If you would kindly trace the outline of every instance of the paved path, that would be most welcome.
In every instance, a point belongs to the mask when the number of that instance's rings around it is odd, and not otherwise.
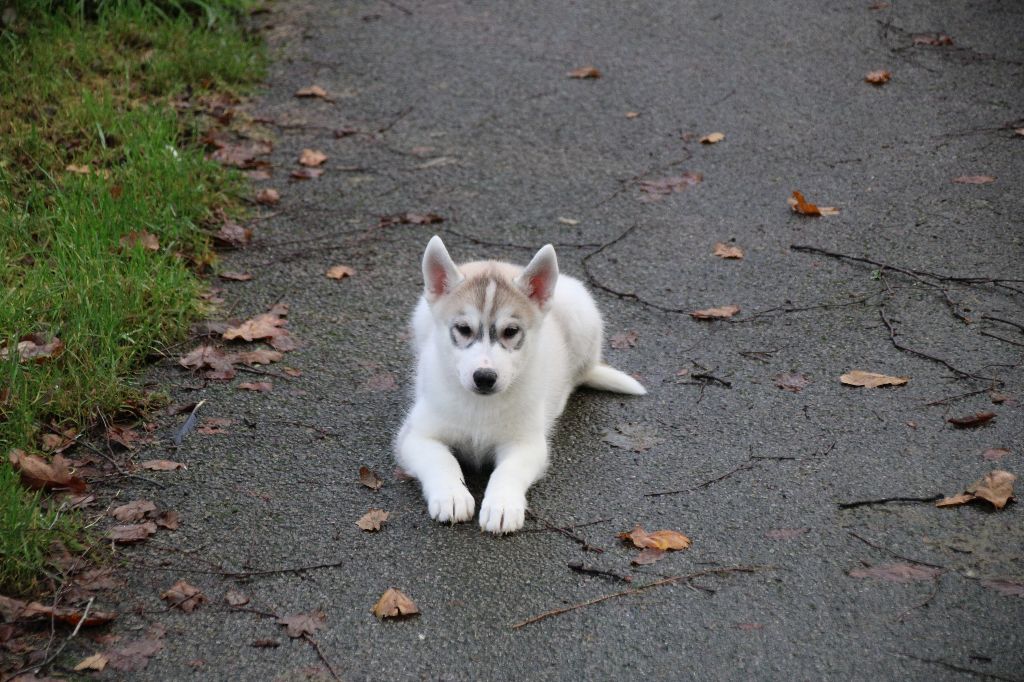
[[[949,277],[1024,278],[1024,138],[1012,130],[1023,125],[1024,11],[1015,3],[858,2],[475,3],[402,1],[279,3],[265,16],[276,55],[267,87],[249,109],[277,125],[271,185],[283,195],[275,215],[258,223],[254,246],[227,258],[228,269],[252,271],[252,282],[225,284],[226,316],[249,317],[283,300],[300,347],[284,363],[303,372],[260,395],[234,388],[255,375],[207,385],[169,365],[153,372],[182,401],[206,398],[202,416],[232,418],[225,435],[192,434],[178,451],[143,453],[188,462],[188,471],[163,474],[167,489],[128,488],[126,498],[148,497],[181,514],[182,527],[125,552],[130,561],[167,568],[132,572],[122,636],[156,620],[166,625],[165,647],[136,679],[317,679],[328,674],[311,643],[291,639],[270,619],[222,605],[229,586],[249,594],[251,608],[275,614],[327,613],[315,640],[342,679],[952,679],[968,674],[1024,679],[1024,600],[985,586],[988,579],[1024,580],[1021,506],[938,509],[926,502],[839,507],[841,502],[956,493],[994,468],[1024,473],[1023,285],[966,284],[793,249],[798,244]],[[419,254],[436,230],[457,259],[494,257],[523,262],[544,242],[555,243],[563,270],[591,282],[612,334],[636,331],[635,347],[606,349],[610,362],[642,378],[651,394],[639,400],[585,391],[573,399],[553,438],[554,465],[529,498],[533,512],[555,525],[598,522],[576,530],[599,554],[533,520],[516,536],[497,539],[468,524],[447,528],[429,520],[415,484],[394,480],[390,442],[406,408],[410,369],[405,322],[420,290]],[[635,524],[684,531],[694,545],[647,568],[630,567],[635,551],[614,538]],[[671,576],[738,566],[764,567],[652,588],[512,629],[530,616]],[[193,614],[165,613],[157,595],[180,577],[194,583],[212,599]],[[850,570],[909,561],[942,571],[936,578],[902,583],[849,576]],[[423,614],[405,622],[377,622],[369,609],[388,586],[413,597]],[[853,368],[911,377],[907,386],[869,390],[842,386],[838,376]],[[287,179],[303,147],[327,153],[324,176],[303,183]],[[236,572],[332,563],[341,566],[232,580],[207,572],[210,562]],[[841,213],[825,218],[798,217],[785,203],[793,189]],[[704,181],[667,195],[652,195],[641,182],[680,177],[689,170]],[[742,308],[731,321],[697,322],[685,312],[730,303]],[[381,533],[364,533],[353,522],[373,506],[392,512]],[[379,225],[379,217],[410,212],[440,214],[444,223]],[[955,430],[945,419],[989,410],[998,416],[982,428]],[[740,262],[712,256],[713,244],[733,240],[746,254]],[[632,577],[632,583],[570,571],[571,561]],[[385,484],[375,493],[356,481],[361,464],[381,473]],[[810,381],[799,393],[775,386],[781,373],[799,373]],[[638,453],[604,441],[610,431],[653,447]],[[294,90],[316,83],[334,102],[294,99]],[[914,45],[914,33],[952,35],[953,46]],[[338,283],[323,275],[332,264],[350,265],[356,275]],[[601,69],[599,80],[569,79],[566,72],[589,64]],[[863,81],[875,69],[890,69],[893,80],[879,88]],[[1008,400],[994,405],[987,380],[995,377]],[[954,177],[995,176],[989,184],[955,184]],[[1011,450],[1000,462],[981,458],[987,448]],[[715,146],[697,141],[714,130],[727,136]],[[280,640],[278,648],[251,647],[261,637]]]

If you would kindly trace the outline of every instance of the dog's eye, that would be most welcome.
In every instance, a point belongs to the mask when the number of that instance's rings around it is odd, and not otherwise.
[[[515,337],[519,332],[519,327],[513,325],[505,328],[502,334],[503,338],[507,339],[511,339]]]
[[[465,337],[469,337],[472,333],[472,329],[468,324],[464,323],[459,323],[455,325],[455,330],[461,335]]]

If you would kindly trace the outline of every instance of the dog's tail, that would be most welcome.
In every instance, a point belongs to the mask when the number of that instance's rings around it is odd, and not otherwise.
[[[583,377],[582,384],[591,388],[629,395],[644,395],[648,392],[638,381],[621,371],[599,362],[591,368]]]

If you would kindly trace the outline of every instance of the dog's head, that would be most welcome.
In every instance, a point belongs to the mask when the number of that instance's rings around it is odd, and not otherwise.
[[[512,385],[533,352],[533,337],[547,311],[558,277],[558,265],[553,247],[549,244],[540,249],[525,269],[494,261],[468,263],[459,268],[452,260],[440,238],[434,235],[426,248],[422,263],[425,285],[425,293],[438,333],[434,335],[443,357],[449,358],[462,386],[468,390],[481,395],[498,394]]]

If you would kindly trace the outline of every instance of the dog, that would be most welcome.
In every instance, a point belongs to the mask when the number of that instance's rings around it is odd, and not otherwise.
[[[395,441],[397,463],[419,482],[432,519],[454,523],[472,520],[476,502],[467,488],[456,452],[465,463],[479,467],[488,461],[494,464],[480,508],[479,528],[499,535],[522,528],[527,508],[526,490],[544,474],[549,462],[547,437],[573,390],[580,385],[630,395],[644,395],[646,390],[637,380],[601,362],[604,323],[593,299],[580,280],[560,274],[554,248],[549,244],[540,249],[525,268],[500,261],[478,261],[456,266],[438,235],[428,242],[422,261],[425,288],[413,315],[411,327],[416,356],[415,401]]]

